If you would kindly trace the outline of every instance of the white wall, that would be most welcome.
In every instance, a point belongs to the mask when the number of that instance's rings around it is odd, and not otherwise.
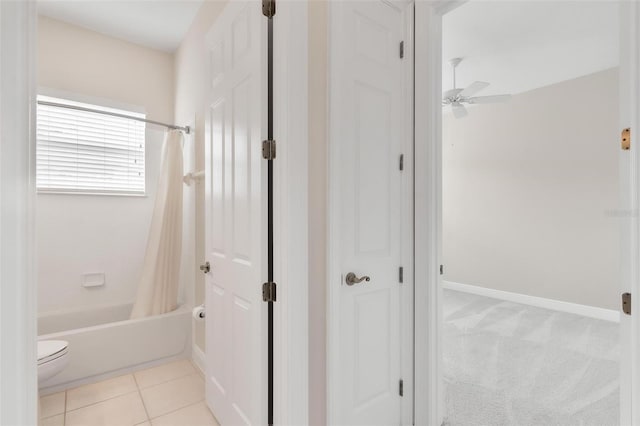
[[[471,107],[467,118],[455,120],[449,112],[443,116],[443,239],[445,280],[604,308],[619,309],[619,276],[617,254],[619,250],[618,220],[610,214],[618,205],[618,160],[619,140],[618,117],[618,72],[616,68],[516,95],[509,103]]]
[[[146,126],[146,173],[147,197],[139,197],[41,194],[37,198],[37,223],[39,306],[40,311],[76,308],[131,301],[135,298],[137,284],[146,247],[146,242],[154,200],[164,129],[156,126]],[[142,107],[149,118],[166,122],[173,122],[174,86],[173,55],[139,46],[41,16],[38,31],[38,86],[79,95],[87,99],[103,99],[116,104]],[[89,272],[105,272],[106,286],[88,289],[80,286],[81,274]]]
[[[198,170],[204,170],[204,129],[206,105],[205,98],[208,85],[206,75],[208,55],[205,45],[204,37],[226,5],[226,1],[205,1],[199,11],[187,34],[175,54],[175,122],[195,122],[192,150],[188,153],[188,167]],[[198,265],[204,262],[205,257],[204,186],[202,182],[185,192],[185,205],[193,206],[195,211],[188,212],[190,216],[195,218],[195,225],[193,229],[195,241],[194,250],[190,270],[186,264],[185,269],[191,271],[195,284],[194,291],[192,296],[195,304],[202,304],[205,298],[204,275],[198,272]],[[198,322],[194,324],[195,342],[198,347],[204,351],[204,322]]]

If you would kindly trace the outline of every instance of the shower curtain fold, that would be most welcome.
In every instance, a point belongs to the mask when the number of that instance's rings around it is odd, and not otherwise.
[[[138,285],[137,296],[131,315],[131,319],[166,313],[177,308],[182,245],[183,157],[182,149],[183,133],[177,129],[167,132],[163,146],[160,174],[157,187],[156,196],[142,272]]]

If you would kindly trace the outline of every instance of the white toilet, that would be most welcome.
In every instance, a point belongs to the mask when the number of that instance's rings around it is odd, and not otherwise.
[[[37,351],[38,365],[38,383],[41,383],[61,372],[66,366],[68,362],[68,342],[60,340],[44,340],[42,341],[38,341]]]

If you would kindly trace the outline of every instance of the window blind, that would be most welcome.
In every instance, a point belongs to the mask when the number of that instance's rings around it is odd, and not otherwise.
[[[38,104],[37,111],[36,181],[38,192],[81,193],[94,193],[144,195],[145,191],[145,123],[130,119],[54,106]],[[145,114],[71,101],[52,97],[38,96],[38,100],[77,106],[145,118]]]

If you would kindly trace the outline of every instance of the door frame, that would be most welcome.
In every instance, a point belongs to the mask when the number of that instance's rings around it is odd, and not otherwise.
[[[0,255],[1,284],[0,289],[0,373],[2,384],[0,395],[0,424],[37,424],[38,391],[36,361],[37,319],[37,283],[35,272],[35,118],[37,35],[37,6],[35,0],[0,2],[0,20],[4,25],[0,26],[0,87],[3,104],[12,108],[0,108],[0,141],[3,156],[0,160],[0,204],[14,206],[20,215],[10,215],[3,210],[0,219],[0,248],[11,246],[12,256]],[[307,2],[280,2],[274,18],[275,86],[275,136],[279,143],[275,177],[277,188],[274,203],[277,217],[275,221],[276,280],[280,284],[275,312],[275,346],[277,353],[275,369],[275,424],[308,424],[308,354],[307,317],[308,279],[307,241],[308,229],[307,200],[308,131],[307,126]],[[12,190],[6,192],[5,181]],[[16,230],[9,236],[5,230]],[[17,281],[24,285],[10,285]],[[16,167],[3,167],[10,164]]]
[[[303,1],[277,1],[276,12],[273,18],[274,42],[274,137],[277,142],[277,155],[274,163],[274,275],[277,286],[277,300],[274,305],[274,425],[301,425],[309,423],[309,397],[308,274],[308,96],[308,4]]]
[[[340,338],[339,340],[340,290],[334,283],[340,283],[342,272],[340,265],[340,238],[339,219],[342,206],[338,180],[340,164],[335,147],[337,143],[337,129],[333,123],[332,98],[332,82],[338,78],[339,72],[332,60],[332,50],[340,48],[343,44],[334,37],[336,25],[333,2],[329,1],[327,5],[328,66],[327,73],[327,117],[328,121],[327,156],[327,204],[326,209],[327,227],[326,284],[327,288],[326,319],[326,424],[330,425],[339,424],[338,411],[341,383],[338,373]],[[414,88],[412,83],[414,70],[412,66],[414,49],[413,12],[414,0],[379,0],[400,5],[404,10],[406,20],[403,26],[405,65],[403,75],[406,80],[404,99],[406,111],[404,125],[408,136],[403,143],[404,161],[402,197],[403,210],[402,214],[403,224],[413,224],[414,213],[413,184],[413,159],[414,152],[413,135],[413,98]],[[413,314],[415,291],[402,291],[401,298],[401,324],[408,324],[402,330],[400,337],[403,346],[409,344],[411,348],[401,353],[403,387],[404,393],[401,412],[403,424],[409,425],[414,424],[414,350],[413,346],[414,324]],[[412,226],[403,226],[401,230],[402,234],[402,264],[404,268],[404,281],[403,285],[405,290],[415,289],[415,281],[413,272],[414,254],[411,240],[414,236]]]
[[[274,304],[274,425],[300,425],[309,423],[308,306],[308,160],[308,53],[307,2],[277,2],[276,12],[273,18],[273,46],[274,138],[277,142],[277,155],[274,161],[274,276],[277,285],[277,300]],[[266,335],[262,347],[266,364]],[[262,7],[260,2],[254,1],[252,7]],[[266,48],[262,60],[266,65]],[[265,41],[267,25],[264,21]],[[244,0],[227,0],[228,3]],[[266,322],[266,306],[263,317]],[[211,32],[216,22],[207,31]],[[267,281],[266,273],[262,280]],[[266,408],[267,394],[264,398]]]
[[[439,269],[442,262],[442,133],[441,80],[442,16],[468,0],[440,0],[431,2],[417,0],[415,11],[415,115],[422,118],[415,121],[415,140],[424,142],[415,144],[415,215],[426,220],[415,222],[415,256],[427,262],[415,262],[415,282],[426,284],[416,286],[415,315],[415,399],[427,404],[415,404],[415,424],[438,426],[444,422],[444,392],[442,375],[442,293]],[[624,238],[621,247],[622,280],[620,288],[640,296],[640,227],[638,223],[640,199],[640,151],[636,148],[632,139],[631,151],[622,151],[621,160],[623,200],[627,197],[629,203],[621,206],[627,219],[622,221],[621,233],[630,237]],[[622,1],[621,19],[625,19],[627,33],[622,36],[622,46],[627,55],[622,57],[621,64],[628,67],[629,73],[621,76],[621,102],[627,102],[631,116],[621,118],[621,128],[632,127],[632,135],[640,128],[640,3]],[[640,315],[625,316],[621,313],[621,335],[628,335],[628,358],[621,361],[621,379],[633,391],[628,395],[621,395],[621,425],[640,424],[640,399],[634,396],[640,392],[640,350]],[[631,366],[631,373],[623,365]]]
[[[0,334],[0,424],[37,424],[37,408],[36,315],[37,309],[35,269],[35,210],[35,139],[36,51],[37,36],[36,27],[36,6],[34,0],[0,3],[0,207]]]
[[[622,219],[620,224],[621,244],[620,262],[621,266],[621,292],[630,292],[635,299],[640,293],[640,226],[638,222],[640,209],[640,151],[636,147],[633,139],[640,126],[640,3],[622,1],[620,5],[620,18],[622,25],[620,60],[620,130],[628,127],[632,129],[631,149],[627,151],[620,150],[620,193]],[[620,393],[621,413],[620,424],[640,424],[640,400],[637,396],[640,392],[640,366],[640,316],[636,314],[636,307],[632,298],[632,315],[620,314],[621,355],[620,370],[621,389],[630,389],[629,393]]]

